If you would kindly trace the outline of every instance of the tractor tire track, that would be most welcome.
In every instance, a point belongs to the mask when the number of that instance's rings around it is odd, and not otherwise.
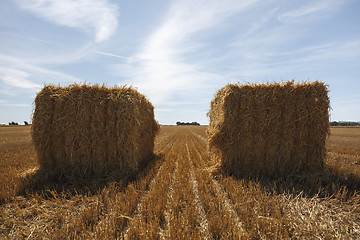
[[[244,230],[244,225],[240,219],[240,218],[237,213],[233,204],[227,194],[225,190],[217,180],[211,177],[211,181],[213,185],[220,203],[221,202],[223,202],[220,200],[223,200],[224,206],[232,218],[234,226],[240,229],[244,234],[246,237],[246,233]],[[200,151],[197,146],[197,144],[193,143],[195,149],[198,156],[202,163],[202,165],[205,165],[205,162]],[[197,138],[198,139],[203,141],[204,143],[204,140],[195,134],[194,134]],[[201,143],[201,142],[202,141],[198,142]]]
[[[175,164],[175,168],[172,174],[171,180],[169,186],[167,197],[167,201],[166,203],[164,217],[165,215],[165,230],[164,228],[160,228],[160,232],[159,232],[161,240],[162,239],[170,239],[170,220],[173,214],[173,212],[171,208],[170,210],[171,201],[173,201],[173,196],[175,191],[174,188],[175,183],[178,170],[179,162],[178,163],[179,158],[180,150],[179,148],[177,155]]]
[[[195,175],[193,163],[191,159],[191,157],[188,145],[188,140],[186,135],[186,148],[190,170],[190,178],[189,180],[192,186],[192,190],[195,196],[194,200],[195,202],[196,208],[198,212],[198,221],[200,226],[200,230],[202,234],[202,238],[205,239],[213,239],[212,235],[210,233],[209,225],[206,212],[205,211],[204,206],[200,198],[200,194],[198,188],[198,183]]]
[[[171,154],[171,150],[175,147],[177,142],[179,141],[179,137],[173,137],[174,141],[172,142],[164,161],[159,168],[156,174],[152,179],[150,182],[148,189],[143,195],[139,201],[138,205],[133,218],[130,218],[130,222],[129,220],[126,230],[125,230],[122,235],[124,239],[129,239],[129,233],[131,229],[133,221],[139,221],[141,218],[145,203],[145,201],[151,190],[155,188],[158,179],[164,167],[167,162],[166,160],[167,156]],[[170,143],[166,144],[169,145]],[[162,148],[163,149],[166,147]]]

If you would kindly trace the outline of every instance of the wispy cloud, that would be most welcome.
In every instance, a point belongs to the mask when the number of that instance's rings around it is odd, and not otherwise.
[[[60,0],[62,1],[54,0],[17,0],[20,6],[24,9],[34,13],[41,17],[60,25],[77,28],[87,32],[94,32],[96,42],[101,42],[110,38],[116,30],[118,24],[117,20],[118,12],[118,8],[116,4],[111,4],[106,0]]]
[[[146,40],[137,53],[130,57],[137,59],[136,63],[116,65],[112,68],[115,73],[131,80],[141,90],[145,92],[155,104],[167,105],[174,98],[180,98],[183,103],[190,101],[199,101],[202,97],[201,90],[209,89],[220,81],[224,81],[224,77],[214,73],[204,64],[208,59],[201,57],[202,51],[204,48],[204,43],[196,40],[199,34],[210,34],[210,32],[206,32],[222,23],[225,19],[248,8],[258,1],[195,1],[184,0],[186,1],[176,1],[170,8],[166,17],[163,22]],[[194,97],[187,98],[190,94]],[[199,55],[201,59],[195,59]]]
[[[12,44],[8,44],[6,51],[0,52],[4,56],[5,53],[14,58],[21,59],[21,62],[30,62],[34,65],[40,65],[47,64],[45,65],[56,64],[67,64],[74,63],[82,61],[91,55],[91,49],[97,47],[98,45],[91,41],[86,41],[80,45],[61,43],[46,40],[36,37],[30,36],[27,34],[19,34],[8,32],[0,31],[0,36],[2,35],[5,37],[4,40],[9,42]],[[21,47],[15,47],[19,44],[21,44]]]
[[[27,36],[13,33],[8,32],[0,31],[0,34],[7,35],[13,37],[18,38],[23,40],[32,41],[43,43],[51,45],[60,46],[64,46],[61,44],[52,42],[37,38]]]
[[[344,4],[345,1],[327,0],[323,0],[319,1],[310,1],[310,4],[306,5],[294,10],[290,10],[282,14],[278,17],[278,20],[282,22],[292,21],[296,21],[300,19],[302,19],[309,20],[308,16],[313,15],[319,18],[319,12],[327,12],[331,10],[339,8],[339,5]],[[326,17],[326,14],[322,14],[321,17]]]
[[[106,52],[100,51],[92,51],[95,53],[102,55],[113,57],[124,59],[129,61],[130,62],[135,62],[136,60],[136,59],[124,56],[123,56],[116,54]]]
[[[360,58],[360,41],[353,40],[355,41],[334,42],[330,42],[319,45],[309,45],[302,48],[286,51],[273,51],[269,48],[264,53],[264,49],[257,50],[256,48],[249,48],[252,52],[251,57],[248,57],[246,53],[244,55],[245,59],[242,59],[243,65],[235,61],[229,68],[229,76],[236,78],[262,78],[265,76],[284,75],[282,74],[289,75],[287,73],[291,74],[291,78],[298,77],[300,72],[318,71],[322,71],[331,67],[335,68],[341,64],[360,66],[358,59]],[[326,76],[323,72],[321,76]]]
[[[5,84],[16,87],[31,89],[40,89],[42,85],[36,84],[28,80],[29,75],[27,72],[21,71],[17,69],[11,68],[6,68],[0,67],[0,78]]]
[[[94,44],[90,43],[85,43],[83,46],[75,48],[67,49],[69,48],[61,48],[57,49],[53,52],[47,52],[42,54],[38,56],[34,56],[30,58],[24,59],[25,62],[30,62],[34,65],[41,65],[64,64],[73,64],[79,62],[83,62],[86,58],[90,56],[91,52],[91,50],[94,46]]]
[[[32,90],[31,92],[39,90],[45,83],[49,83],[74,82],[79,82],[79,79],[64,73],[44,68],[39,66],[20,58],[0,54],[0,79],[5,85],[20,88]]]
[[[250,36],[254,33],[258,31],[264,27],[274,15],[279,9],[278,7],[273,9],[272,9],[266,13],[265,14],[265,15],[259,18],[260,19],[253,23],[252,23],[250,27],[245,34],[242,34],[242,37],[245,38],[246,38]]]

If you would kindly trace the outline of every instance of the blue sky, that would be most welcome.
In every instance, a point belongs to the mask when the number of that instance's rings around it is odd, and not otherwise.
[[[185,0],[173,1],[163,0],[141,1],[81,0],[1,0],[0,5],[0,123],[30,121],[35,94],[46,84],[65,85],[75,83],[105,83],[109,86],[128,84],[132,86],[148,97],[155,107],[156,119],[163,124],[173,124],[177,121],[208,123],[206,115],[213,97],[217,90],[229,83],[261,82],[278,82],[288,80],[324,81],[329,85],[331,105],[331,120],[360,120],[360,0],[271,0],[267,1],[247,0]]]

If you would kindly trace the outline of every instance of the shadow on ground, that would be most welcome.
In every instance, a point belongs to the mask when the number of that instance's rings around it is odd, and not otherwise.
[[[44,198],[48,199],[53,197],[53,192],[54,192],[70,196],[74,194],[81,194],[89,196],[96,194],[103,188],[111,184],[115,184],[118,189],[124,190],[127,186],[130,183],[145,177],[148,172],[157,165],[156,163],[165,159],[162,154],[158,155],[153,155],[151,159],[145,164],[139,167],[139,170],[135,171],[130,169],[124,169],[112,172],[106,175],[86,178],[81,178],[67,175],[47,169],[40,169],[30,175],[24,177],[17,193],[17,195],[28,195],[39,194]]]
[[[255,175],[247,173],[231,173],[220,169],[217,174],[221,174],[225,177],[232,177],[233,179],[250,182],[250,181],[258,183],[271,194],[275,193],[280,194],[284,193],[287,194],[299,195],[300,194],[306,197],[312,197],[316,196],[323,197],[337,196],[345,200],[349,197],[360,193],[360,177],[350,173],[343,174],[332,168],[326,166],[322,171],[293,175],[280,176],[274,177]]]

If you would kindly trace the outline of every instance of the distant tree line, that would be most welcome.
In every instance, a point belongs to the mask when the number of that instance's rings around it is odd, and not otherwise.
[[[330,121],[330,126],[360,126],[360,122],[350,121],[332,121],[331,123]]]
[[[175,123],[178,125],[201,125],[199,123],[195,122],[190,122],[192,123],[188,122],[181,122],[179,121]]]
[[[12,121],[13,122],[9,122],[9,125],[20,125],[16,122]],[[26,121],[24,121],[24,125],[28,125],[30,124]]]

